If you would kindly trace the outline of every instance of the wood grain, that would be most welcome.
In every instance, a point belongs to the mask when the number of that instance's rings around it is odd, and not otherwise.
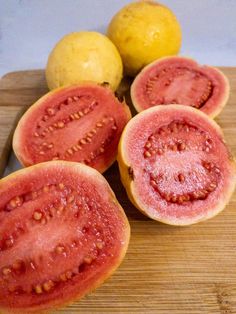
[[[236,192],[223,213],[208,221],[188,227],[173,227],[152,221],[137,211],[129,201],[119,179],[118,167],[115,163],[105,174],[128,216],[132,230],[131,240],[128,252],[124,261],[118,270],[104,285],[82,300],[56,312],[68,314],[77,313],[133,313],[188,314],[236,314]],[[3,165],[7,153],[6,144],[9,140],[10,131],[19,112],[47,91],[43,70],[10,73],[0,80],[0,139],[1,165]],[[236,156],[236,68],[221,68],[230,80],[231,94],[228,104],[217,119],[224,131],[227,141]]]
[[[0,80],[0,157],[0,178],[2,174],[3,174],[11,148],[11,141],[15,125],[25,110],[48,90],[47,88],[43,70],[34,70],[32,71],[22,71],[9,73],[3,76]]]

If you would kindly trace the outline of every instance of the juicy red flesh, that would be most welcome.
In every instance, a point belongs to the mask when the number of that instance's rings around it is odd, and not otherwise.
[[[155,76],[151,76],[148,80],[146,84],[146,97],[147,101],[152,105],[169,104],[181,104],[191,106],[197,108],[201,108],[208,100],[212,95],[214,86],[210,79],[205,75],[201,73],[196,70],[183,67],[179,66],[180,67],[168,68],[168,67],[158,72]]]
[[[33,111],[31,110],[24,124],[19,127],[16,132],[20,134],[18,142],[20,142],[19,149],[15,152],[22,159],[24,164],[29,165],[45,161],[54,160],[66,160],[80,162],[95,168],[100,171],[104,171],[115,159],[119,140],[121,133],[129,118],[129,114],[124,103],[120,103],[108,88],[95,85],[82,86],[69,88],[56,92],[52,95],[45,98]]]
[[[202,199],[206,199],[217,187],[221,179],[221,173],[218,162],[212,160],[211,152],[214,152],[214,141],[208,133],[190,123],[183,120],[176,120],[168,124],[158,128],[154,133],[150,135],[143,149],[143,156],[148,164],[149,174],[149,183],[154,191],[162,198],[169,203],[187,204]]]
[[[113,264],[119,255],[123,241],[122,233],[124,226],[116,204],[108,201],[102,188],[93,184],[83,179],[79,180],[69,173],[66,178],[56,179],[57,175],[55,169],[50,175],[45,171],[43,179],[41,176],[34,178],[27,182],[27,179],[16,187],[11,187],[2,195],[0,202],[0,306],[22,308],[34,308],[45,303],[67,300],[71,296],[82,293],[88,286],[93,284],[93,280],[102,276]],[[24,187],[20,194],[21,186]]]

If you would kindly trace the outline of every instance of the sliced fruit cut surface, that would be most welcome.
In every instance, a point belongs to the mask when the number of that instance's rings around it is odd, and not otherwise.
[[[225,143],[220,127],[205,114],[196,109],[182,105],[170,105],[168,106],[157,106],[146,110],[138,114],[127,124],[120,140],[118,158],[120,172],[122,181],[127,191],[129,197],[136,207],[149,217],[172,225],[186,225],[198,222],[212,217],[221,211],[229,200],[235,186],[236,178],[235,163]]]
[[[80,298],[91,290],[95,288],[114,272],[121,262],[126,252],[129,240],[130,230],[129,224],[124,212],[107,182],[101,174],[95,170],[79,163],[60,161],[50,161],[27,168],[14,173],[0,181],[0,308],[1,313],[27,313],[54,308]]]
[[[86,83],[70,87],[58,89],[47,94],[41,98],[33,105],[28,110],[20,120],[14,134],[13,143],[13,148],[16,155],[22,164],[26,166],[32,165],[40,162],[52,160],[64,160],[81,162],[95,168],[101,172],[105,171],[116,159],[117,147],[122,130],[131,116],[128,106],[124,102],[120,103],[109,88],[97,85],[93,83]]]
[[[139,112],[155,105],[180,104],[197,108],[204,112],[209,116],[214,117],[218,115],[225,105],[229,96],[229,84],[228,80],[223,73],[214,67],[197,65],[197,62],[188,58],[180,57],[167,57],[158,60],[145,67],[135,79],[131,88],[131,93],[132,101],[137,111]]]

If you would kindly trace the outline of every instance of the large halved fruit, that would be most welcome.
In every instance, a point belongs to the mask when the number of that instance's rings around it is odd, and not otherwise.
[[[18,123],[13,140],[13,148],[15,153],[22,164],[26,166],[49,160],[65,160],[81,162],[95,168],[101,172],[105,171],[114,161],[116,158],[118,144],[122,130],[131,116],[129,109],[125,102],[121,103],[114,95],[110,89],[93,83],[86,83],[65,88],[62,88],[48,93],[31,106]]]
[[[145,214],[155,220],[174,225],[188,225],[211,218],[223,210],[234,189],[236,181],[236,170],[234,161],[225,143],[221,129],[213,120],[199,110],[182,105],[170,105],[168,106],[157,106],[146,110],[138,114],[127,124],[120,140],[118,158],[120,172],[122,181],[133,204]]]
[[[0,302],[0,313],[28,313],[57,307],[81,297],[99,285],[114,272],[123,259],[127,249],[130,233],[129,223],[123,210],[116,199],[114,194],[106,181],[100,173],[90,167],[77,163],[61,161],[52,161],[33,166],[14,173],[0,181]]]
[[[214,67],[197,65],[197,62],[188,58],[180,57],[167,57],[156,61],[145,67],[135,79],[131,87],[131,96],[133,104],[137,111],[139,112],[155,105],[180,104],[197,108],[213,118],[219,114],[227,102],[229,95],[229,84],[228,80],[223,73]]]

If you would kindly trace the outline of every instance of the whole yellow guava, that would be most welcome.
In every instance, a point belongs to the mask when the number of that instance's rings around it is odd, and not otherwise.
[[[173,55],[177,54],[179,52],[181,45],[181,30],[180,25],[172,11],[169,8],[154,1],[140,1],[131,3],[124,7],[112,18],[107,31],[108,37],[111,39],[118,49],[122,58],[126,75],[135,76],[144,66],[157,59],[164,56]]]
[[[53,89],[62,86],[75,84],[81,81],[93,81],[99,83],[108,82],[113,90],[116,90],[122,78],[123,70],[122,60],[116,47],[105,35],[95,32],[81,31],[83,32],[77,32],[71,33],[62,38],[56,45],[49,56],[46,68],[46,78],[49,89]]]

